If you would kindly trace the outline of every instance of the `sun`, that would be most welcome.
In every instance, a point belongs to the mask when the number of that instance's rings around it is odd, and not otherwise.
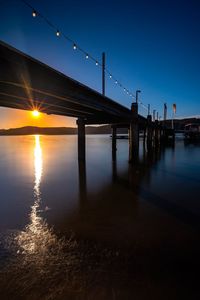
[[[33,117],[37,118],[38,116],[39,118],[40,112],[37,110],[33,110],[32,113]]]

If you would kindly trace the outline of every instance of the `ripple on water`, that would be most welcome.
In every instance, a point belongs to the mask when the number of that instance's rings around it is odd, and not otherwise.
[[[88,241],[76,241],[75,237],[71,234],[69,238],[58,238],[53,231],[53,229],[48,227],[47,223],[43,221],[44,232],[48,237],[41,242],[42,236],[38,237],[37,234],[33,238],[38,241],[34,244],[29,234],[33,234],[28,227],[26,231],[9,233],[4,241],[4,249],[9,252],[9,260],[4,268],[2,268],[0,275],[0,284],[2,292],[2,299],[8,299],[8,297],[36,299],[58,299],[64,295],[70,295],[74,297],[78,297],[84,293],[88,295],[95,292],[98,285],[98,292],[112,287],[109,282],[111,273],[113,279],[121,276],[119,268],[120,256],[120,252],[115,250],[106,248],[99,244],[95,244]]]

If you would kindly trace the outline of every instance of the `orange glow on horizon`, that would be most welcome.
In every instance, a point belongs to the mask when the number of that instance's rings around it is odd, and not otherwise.
[[[2,108],[4,107],[0,108],[0,129],[18,128],[21,127],[28,126],[49,127],[76,127],[76,120],[75,118],[65,117],[66,116],[49,115],[39,112],[40,116],[35,118],[32,114],[33,111],[13,109],[9,108]]]

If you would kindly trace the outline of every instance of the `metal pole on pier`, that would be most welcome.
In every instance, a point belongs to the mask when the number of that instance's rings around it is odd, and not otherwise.
[[[136,102],[138,105],[138,94],[142,92],[140,90],[136,90]]]
[[[174,119],[176,112],[176,104],[173,104],[172,109],[173,107],[172,118],[172,129],[174,129]]]
[[[163,121],[164,125],[166,123],[167,115],[167,105],[168,104],[164,103],[164,123]]]
[[[148,115],[150,115],[150,104],[148,104]]]
[[[155,121],[155,116],[156,110],[154,108],[153,113],[153,121]]]
[[[105,95],[105,52],[103,52],[102,55],[102,95],[106,96]]]

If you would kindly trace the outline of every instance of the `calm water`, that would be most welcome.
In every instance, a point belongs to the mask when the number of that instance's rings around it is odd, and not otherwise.
[[[132,167],[128,162],[128,140],[117,140],[117,162],[113,163],[111,157],[111,141],[109,136],[87,136],[87,166],[77,164],[77,136],[37,136],[0,137],[0,299],[148,299],[199,299],[199,264],[200,198],[200,145],[185,144],[183,139],[177,137],[176,146],[149,152],[143,150],[143,144],[140,145],[140,161]]]

